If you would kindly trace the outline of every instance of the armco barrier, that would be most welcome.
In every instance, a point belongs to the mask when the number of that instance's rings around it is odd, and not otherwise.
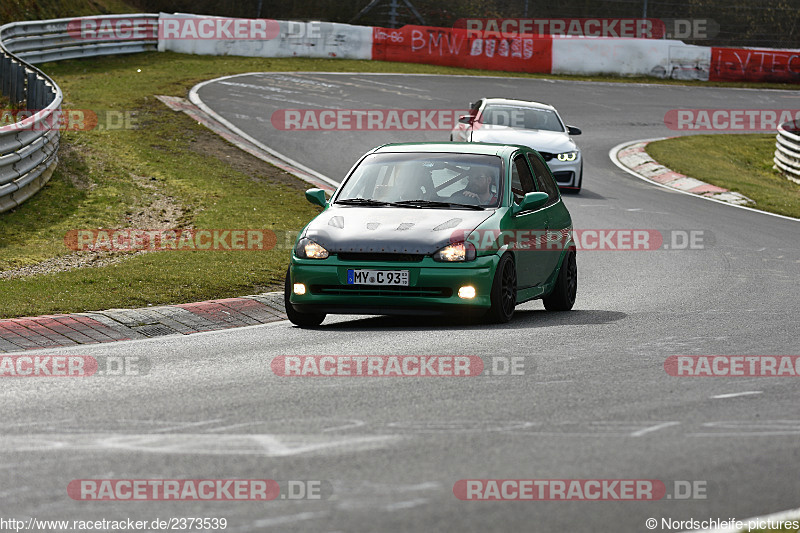
[[[60,139],[60,117],[63,95],[57,84],[32,64],[59,60],[155,50],[157,46],[157,33],[144,40],[115,41],[74,39],[68,32],[68,24],[82,19],[56,19],[45,21],[18,22],[0,26],[0,93],[8,98],[13,108],[35,111],[32,116],[9,126],[0,127],[0,213],[14,208],[40,190],[50,178],[57,162],[57,151]],[[157,29],[159,15],[143,14],[83,18],[97,20],[102,19],[137,18]]]
[[[776,141],[776,150],[774,154],[774,159],[775,167],[781,170],[786,177],[790,180],[800,184],[800,121],[791,121],[779,125]]]

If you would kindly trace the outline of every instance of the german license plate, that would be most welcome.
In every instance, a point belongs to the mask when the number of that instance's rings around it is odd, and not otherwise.
[[[405,286],[409,286],[409,270],[390,271],[358,269],[349,269],[347,272],[347,284],[356,285],[378,285]]]

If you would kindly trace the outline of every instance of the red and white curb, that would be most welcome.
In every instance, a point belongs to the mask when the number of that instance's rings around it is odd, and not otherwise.
[[[612,158],[633,173],[644,179],[654,182],[666,187],[736,205],[743,206],[755,204],[753,200],[743,195],[678,173],[660,164],[647,154],[646,147],[652,140],[647,141],[638,141],[625,145],[618,149]]]
[[[133,309],[115,309],[94,312],[51,315],[0,320],[0,353],[137,339],[142,339],[177,334],[188,334],[270,323],[286,319],[282,292],[272,292],[238,298],[231,298],[184,304]]]

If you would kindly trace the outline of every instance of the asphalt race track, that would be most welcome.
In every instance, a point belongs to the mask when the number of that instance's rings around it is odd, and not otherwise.
[[[277,131],[270,123],[272,112],[289,108],[388,109],[462,109],[481,96],[506,96],[540,100],[556,106],[567,123],[584,129],[578,140],[586,160],[582,193],[565,197],[577,228],[704,232],[704,247],[695,250],[583,251],[578,253],[579,287],[575,311],[549,314],[538,301],[519,306],[512,322],[501,326],[467,325],[429,319],[329,316],[318,331],[301,330],[286,322],[197,335],[53,350],[48,353],[143,357],[152,365],[145,376],[3,381],[0,472],[12,490],[1,495],[6,516],[64,519],[226,517],[229,531],[431,531],[644,532],[647,518],[679,520],[747,518],[797,508],[800,500],[798,377],[689,378],[668,376],[663,363],[672,355],[797,355],[800,264],[799,223],[661,189],[622,172],[608,158],[609,149],[624,141],[675,135],[662,122],[667,110],[685,108],[796,109],[800,92],[487,78],[305,73],[247,75],[209,83],[198,92],[205,103],[251,136],[338,182],[361,153],[383,142],[448,139],[448,131]],[[329,498],[318,500],[255,502],[75,502],[64,495],[70,480],[111,478],[321,480],[330,488]],[[269,364],[276,355],[463,355],[525,357],[523,374],[468,378],[277,378]],[[461,501],[454,496],[453,485],[461,479],[656,479],[664,482],[671,497],[655,501]],[[704,499],[679,500],[675,481],[698,482],[706,488]]]

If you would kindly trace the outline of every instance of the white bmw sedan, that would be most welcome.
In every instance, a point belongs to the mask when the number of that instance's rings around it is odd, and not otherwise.
[[[479,142],[523,145],[536,150],[542,155],[549,166],[560,188],[577,192],[582,188],[583,162],[581,153],[571,136],[582,134],[581,130],[575,127],[565,125],[555,108],[549,105],[530,101],[496,98],[484,98],[471,105],[469,114],[461,116],[458,123],[451,133],[450,140],[461,142]]]

